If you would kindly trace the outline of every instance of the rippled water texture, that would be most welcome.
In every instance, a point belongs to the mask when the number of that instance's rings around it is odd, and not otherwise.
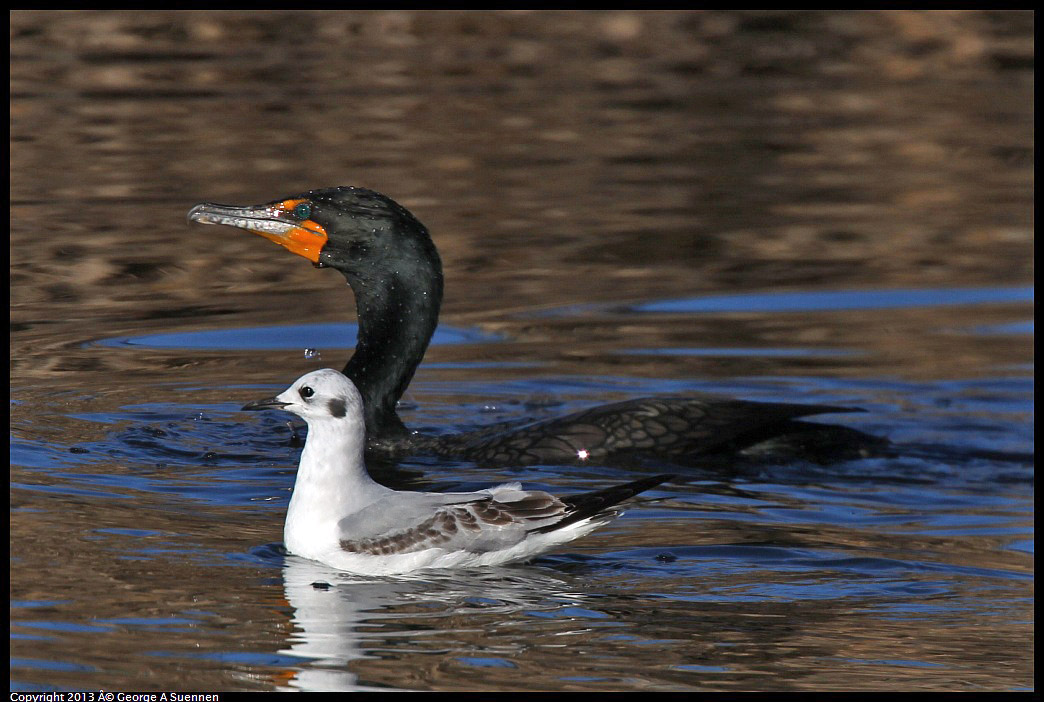
[[[11,13],[11,689],[22,690],[872,690],[1019,690],[1033,687],[1033,14],[1012,12],[890,13],[20,12]],[[341,366],[355,340],[353,300],[342,279],[243,231],[186,224],[185,213],[200,200],[255,204],[316,187],[352,184],[387,192],[427,224],[445,262],[446,292],[440,330],[400,408],[409,426],[441,432],[505,419],[550,416],[622,398],[707,391],[753,399],[850,405],[867,412],[822,417],[890,439],[892,454],[832,463],[688,463],[616,523],[529,565],[395,579],[353,578],[283,554],[282,522],[297,459],[284,418],[236,411],[319,365]],[[431,490],[472,489],[510,479],[563,493],[594,489],[665,469],[662,465],[500,468],[419,458],[372,468],[387,483]]]

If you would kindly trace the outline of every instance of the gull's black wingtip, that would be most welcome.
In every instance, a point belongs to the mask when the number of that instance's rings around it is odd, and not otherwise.
[[[662,474],[630,482],[617,487],[630,487],[635,489],[634,494],[638,494],[653,487],[672,480],[678,477],[676,474]]]
[[[603,507],[608,507],[677,477],[677,474],[660,474],[625,483],[619,484],[597,491],[574,494],[561,497],[562,501],[575,506],[584,504],[591,505],[601,503]]]
[[[571,508],[571,514],[560,521],[531,531],[541,533],[553,531],[586,518],[594,516],[609,510],[617,504],[651,488],[677,477],[675,474],[661,474],[613,486],[602,490],[563,496],[559,499]]]

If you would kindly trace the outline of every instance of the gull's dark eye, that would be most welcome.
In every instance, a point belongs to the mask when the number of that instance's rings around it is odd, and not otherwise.
[[[306,220],[310,218],[311,214],[311,205],[307,203],[300,203],[293,208],[292,215],[299,220]]]
[[[306,399],[311,397],[314,395],[314,391],[311,387],[305,386],[299,390],[299,394]]]

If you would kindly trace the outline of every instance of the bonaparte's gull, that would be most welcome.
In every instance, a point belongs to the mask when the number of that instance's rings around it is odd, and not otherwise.
[[[364,464],[365,426],[362,397],[352,382],[337,370],[325,369],[305,374],[278,396],[244,405],[243,410],[281,409],[305,419],[309,428],[284,526],[284,544],[289,552],[346,571],[374,575],[404,573],[424,568],[458,568],[526,561],[561,544],[577,539],[621,514],[618,503],[674,477],[661,474],[598,491],[557,497],[542,491],[523,490],[517,481],[466,494],[396,491],[372,480]]]

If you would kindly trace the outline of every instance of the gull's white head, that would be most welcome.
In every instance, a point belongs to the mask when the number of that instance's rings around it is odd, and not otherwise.
[[[363,422],[363,399],[355,386],[348,378],[335,369],[321,369],[307,374],[299,378],[285,391],[274,397],[249,403],[243,406],[242,410],[279,409],[295,414],[303,419],[310,425],[332,421],[358,423]]]

